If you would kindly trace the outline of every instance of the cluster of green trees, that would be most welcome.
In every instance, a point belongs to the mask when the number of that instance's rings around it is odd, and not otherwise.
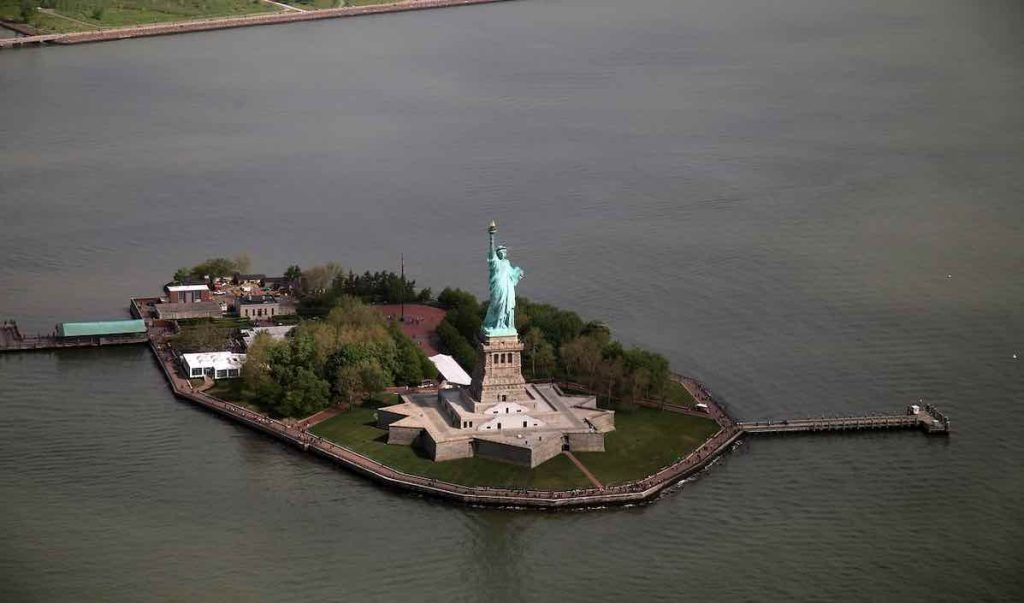
[[[365,272],[359,275],[351,271],[345,272],[338,263],[330,263],[301,271],[300,284],[301,303],[298,312],[304,316],[324,316],[344,297],[355,297],[367,303],[399,303],[428,302],[433,294],[429,288],[417,291],[415,282],[391,271]]]
[[[557,378],[577,382],[603,394],[608,399],[631,400],[665,398],[670,384],[669,362],[662,355],[634,347],[627,349],[612,338],[609,328],[599,321],[585,322],[575,312],[544,304],[534,303],[524,298],[517,298],[516,323],[524,347],[523,358],[523,374],[529,379]],[[448,311],[437,332],[443,351],[452,356],[470,372],[476,363],[476,343],[486,309],[472,294],[462,290],[446,288],[437,299]]]
[[[402,333],[396,325],[389,324],[376,312],[356,297],[342,295],[323,320],[302,321],[287,339],[276,341],[264,334],[257,336],[249,347],[247,359],[243,369],[243,395],[251,401],[281,416],[307,416],[328,407],[335,399],[354,403],[391,385],[418,385],[423,379],[437,376],[433,365],[414,342]]]
[[[251,258],[246,254],[241,254],[232,259],[220,257],[216,258],[209,258],[203,262],[190,268],[183,267],[177,270],[173,277],[173,282],[180,283],[189,279],[196,279],[224,277],[231,276],[236,273],[244,273],[249,271],[251,266]]]

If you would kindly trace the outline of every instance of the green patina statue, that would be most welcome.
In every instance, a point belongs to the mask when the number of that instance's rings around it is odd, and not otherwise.
[[[495,246],[496,224],[492,221],[488,229],[490,242],[488,255],[489,273],[489,306],[482,328],[484,334],[489,337],[512,336],[517,335],[515,324],[515,285],[526,275],[521,268],[512,266],[507,257],[507,248],[503,245]]]

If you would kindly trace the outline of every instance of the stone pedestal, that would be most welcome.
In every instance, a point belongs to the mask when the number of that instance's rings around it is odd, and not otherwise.
[[[478,355],[471,386],[471,393],[477,404],[483,407],[502,402],[515,402],[528,407],[533,407],[533,400],[527,393],[522,372],[521,355],[524,348],[517,335],[493,337],[482,335],[478,348]]]

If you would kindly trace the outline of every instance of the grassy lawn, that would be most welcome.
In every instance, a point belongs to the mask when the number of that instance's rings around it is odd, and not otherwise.
[[[400,471],[469,486],[488,486],[523,489],[558,490],[592,487],[591,483],[566,456],[560,455],[532,470],[525,467],[479,458],[461,459],[437,463],[420,455],[417,450],[409,446],[385,444],[387,432],[374,426],[374,406],[363,406],[354,408],[314,427],[311,431],[320,436],[340,444]]]
[[[374,404],[356,408],[315,426],[312,432],[401,471],[470,486],[481,485],[500,487],[552,490],[592,487],[590,483],[566,456],[560,455],[534,469],[479,458],[465,459],[436,463],[423,456],[413,447],[386,444],[386,431],[374,426]],[[717,431],[717,424],[707,419],[646,408],[620,409],[616,414],[616,431],[606,435],[606,452],[574,453],[604,484],[615,484],[642,478],[673,462],[698,446]]]
[[[281,7],[257,0],[39,0],[38,5],[74,20],[62,19],[61,17],[38,12],[28,22],[43,33],[82,31],[202,18],[223,17],[282,11]],[[0,18],[20,22],[20,0],[0,0]]]
[[[628,482],[649,475],[681,458],[704,442],[718,430],[717,423],[708,419],[642,407],[630,408],[617,408],[615,418],[616,430],[606,435],[606,452],[580,452],[574,454],[606,485]]]
[[[205,393],[227,401],[237,403],[242,403],[243,399],[242,391],[243,381],[240,377],[233,379],[222,379],[215,381],[215,384],[209,389]]]
[[[685,387],[675,381],[670,380],[666,391],[666,397],[665,402],[672,404],[686,406],[691,408],[695,406],[696,402]]]

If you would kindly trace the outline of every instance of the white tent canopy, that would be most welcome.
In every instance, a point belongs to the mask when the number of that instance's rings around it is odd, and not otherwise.
[[[429,358],[441,374],[444,380],[452,384],[467,386],[471,384],[471,378],[455,360],[454,358],[448,355],[439,354]]]
[[[223,351],[217,352],[182,354],[182,362],[187,376],[191,378],[201,377],[205,374],[215,379],[239,377],[246,358],[245,354]]]

